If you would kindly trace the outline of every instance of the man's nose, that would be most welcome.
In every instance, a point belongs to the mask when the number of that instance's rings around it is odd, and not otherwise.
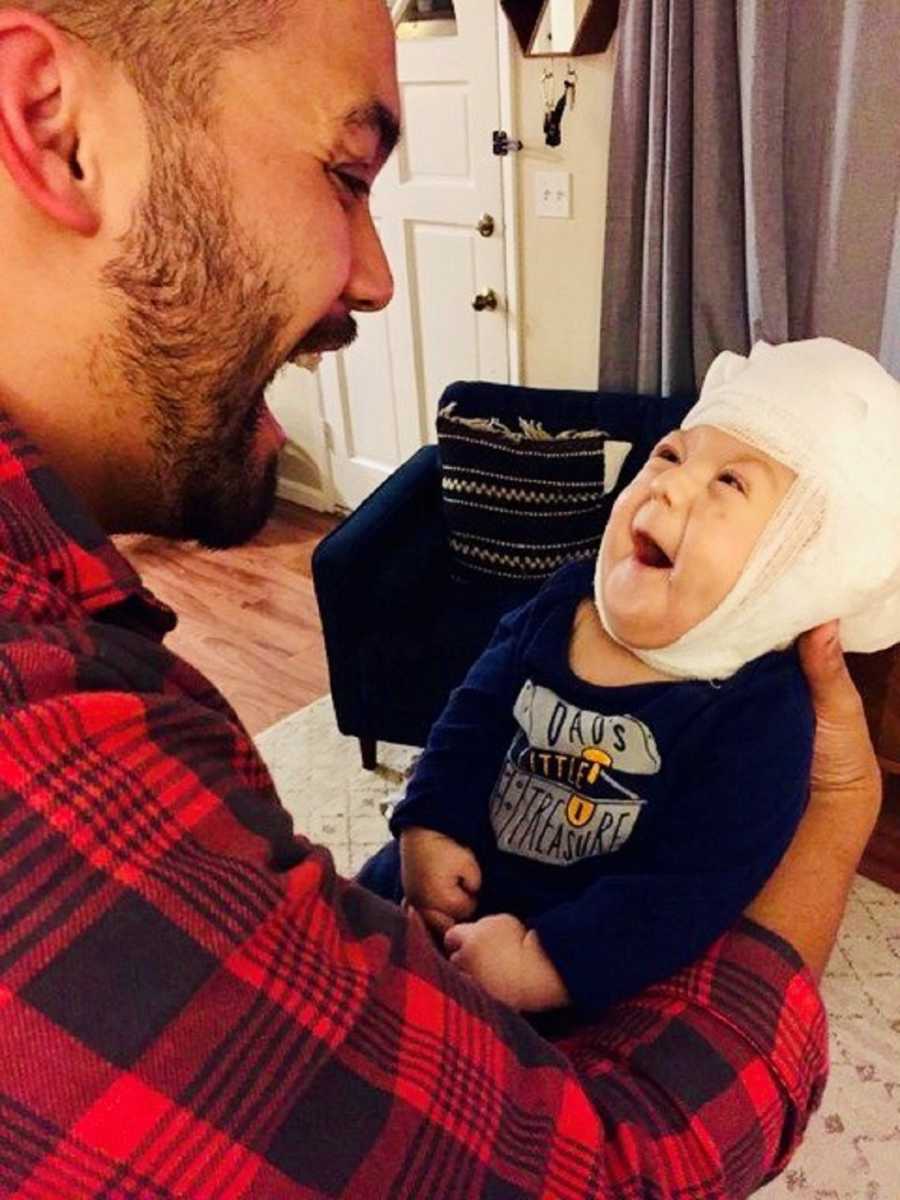
[[[351,270],[343,297],[352,311],[374,312],[382,310],[390,303],[394,293],[394,280],[382,244],[367,206],[358,206],[359,210],[353,233],[353,257]]]

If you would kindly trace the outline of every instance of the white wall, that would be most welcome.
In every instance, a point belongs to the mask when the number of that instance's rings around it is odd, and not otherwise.
[[[282,456],[279,481],[279,493],[285,498],[316,509],[327,510],[333,506],[333,485],[329,466],[318,381],[314,375],[300,368],[288,364],[278,376],[269,391],[267,399],[272,410],[285,429],[289,442]]]
[[[518,117],[514,135],[526,144],[518,156],[523,383],[533,386],[592,388],[597,386],[601,290],[612,95],[616,38],[607,53],[571,59],[578,73],[575,110],[565,114],[562,127],[563,143],[558,149],[547,148],[543,132],[544,109],[541,75],[546,65],[554,65],[557,96],[561,90],[568,60],[523,57],[516,46],[514,110]],[[572,177],[572,220],[538,218],[535,214],[535,172],[549,170],[569,171]]]

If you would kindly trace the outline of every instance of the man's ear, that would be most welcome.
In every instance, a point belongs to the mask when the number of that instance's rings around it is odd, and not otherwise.
[[[53,221],[87,237],[96,234],[101,224],[79,162],[79,138],[73,94],[74,77],[64,35],[48,22],[34,14],[12,10],[0,10],[0,162],[25,198]]]

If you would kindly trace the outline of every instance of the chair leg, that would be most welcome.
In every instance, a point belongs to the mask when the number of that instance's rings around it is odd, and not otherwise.
[[[360,738],[359,741],[363,768],[367,770],[375,770],[377,766],[377,741],[372,738]]]

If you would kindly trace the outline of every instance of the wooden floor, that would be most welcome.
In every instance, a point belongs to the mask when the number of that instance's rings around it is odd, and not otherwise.
[[[251,545],[228,551],[209,551],[145,536],[116,538],[117,545],[136,568],[148,587],[179,614],[179,627],[166,641],[168,647],[202,671],[227,697],[252,736],[329,692],[327,665],[311,575],[311,556],[317,544],[337,523],[338,519],[280,502],[274,516],[262,534]]]
[[[264,533],[250,546],[225,552],[204,551],[147,537],[117,538],[118,546],[131,559],[149,587],[180,614],[180,627],[167,641],[168,646],[201,670],[228,698],[252,735],[329,692],[326,660],[310,570],[311,557],[316,545],[336,524],[338,520],[282,503]],[[900,775],[888,780],[883,813],[860,869],[871,878],[900,892]]]

